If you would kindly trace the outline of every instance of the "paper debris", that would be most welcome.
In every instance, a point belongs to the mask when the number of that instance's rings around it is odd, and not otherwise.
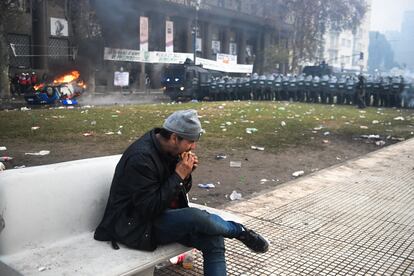
[[[286,122],[284,121],[282,121],[281,124],[282,127],[285,127],[286,126]]]
[[[30,128],[32,129],[30,130],[37,130],[41,128],[38,126],[34,126]]]
[[[215,185],[212,183],[208,183],[204,184],[198,184],[199,189],[200,188],[207,189],[215,188]]]
[[[378,120],[374,120],[373,119],[372,124],[378,124],[380,122]]]
[[[0,161],[3,162],[9,161],[14,159],[13,158],[13,157],[6,156],[2,156],[1,158],[0,156]]]
[[[294,171],[296,172],[292,173],[292,176],[297,177],[302,176],[304,173],[304,171]]]
[[[375,144],[378,146],[383,146],[387,143],[385,141],[381,140],[380,141],[376,141]]]
[[[8,149],[4,146],[0,146],[0,151],[4,151]]]
[[[0,171],[4,171],[6,169],[5,165],[1,162],[0,163]]]
[[[405,118],[400,116],[393,119],[395,120],[399,120],[404,121],[405,119]]]
[[[360,129],[368,129],[368,127],[366,126],[360,126]]]
[[[89,132],[85,133],[83,133],[84,138],[85,137],[92,136],[93,134]]]
[[[264,147],[252,146],[251,145],[251,149],[260,151],[264,151],[265,148]]]
[[[25,155],[41,156],[47,155],[51,152],[47,150],[42,150],[38,152],[33,152],[25,153]]]
[[[256,128],[246,128],[246,133],[251,134],[258,131],[258,129]]]
[[[222,160],[227,158],[228,157],[224,154],[219,154],[215,156],[215,159],[218,160]]]
[[[234,190],[233,191],[230,195],[229,198],[230,196],[230,200],[234,201],[235,200],[240,200],[242,198],[242,194],[237,192]]]
[[[24,111],[28,111],[32,109],[25,107],[21,107],[21,109],[19,110]]]
[[[230,167],[235,168],[241,168],[241,161],[230,161]]]

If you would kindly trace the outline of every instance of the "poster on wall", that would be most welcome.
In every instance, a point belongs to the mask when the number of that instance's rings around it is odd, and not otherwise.
[[[119,86],[123,87],[125,86],[129,86],[129,72],[123,72],[117,71],[115,72],[114,73],[114,86]]]
[[[66,19],[60,18],[55,18],[51,17],[50,20],[50,25],[51,35],[54,36],[59,36],[59,37],[63,36],[67,37],[68,35],[68,23]]]
[[[202,38],[196,38],[196,51],[198,52],[202,52]]]
[[[168,21],[167,19],[166,24],[166,47],[165,51],[170,53],[173,52],[173,21]]]
[[[231,42],[229,44],[229,54],[232,55],[237,55],[237,43]]]
[[[220,53],[220,41],[217,40],[213,40],[212,43],[212,50],[214,54]]]
[[[148,51],[148,17],[145,17],[141,16],[140,19],[140,50],[143,51]]]

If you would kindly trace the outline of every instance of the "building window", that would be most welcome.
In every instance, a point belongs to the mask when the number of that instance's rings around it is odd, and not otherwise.
[[[56,61],[67,61],[70,53],[69,48],[69,42],[67,39],[57,38],[49,38],[49,43],[48,54],[51,60]]]
[[[10,66],[14,68],[31,68],[31,60],[30,56],[31,52],[30,47],[30,36],[26,35],[8,34],[7,39],[10,47],[9,48]]]

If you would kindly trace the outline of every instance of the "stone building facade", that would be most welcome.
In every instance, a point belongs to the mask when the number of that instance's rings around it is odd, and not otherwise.
[[[131,89],[138,89],[143,87],[145,76],[151,77],[154,88],[159,85],[160,73],[165,64],[108,60],[104,59],[104,48],[143,50],[140,38],[141,18],[146,18],[148,26],[148,51],[187,53],[193,53],[195,48],[197,57],[215,60],[218,53],[237,56],[237,64],[254,64],[254,71],[262,73],[265,49],[287,35],[287,24],[278,21],[279,7],[278,1],[258,0],[127,0],[114,1],[110,0],[81,0],[77,1],[59,0],[22,0],[25,11],[15,19],[7,26],[9,43],[15,47],[11,49],[11,71],[31,70],[52,75],[64,70],[78,69],[99,90],[113,90],[113,76],[115,71],[129,71]],[[166,45],[167,24],[172,24],[172,45]],[[77,9],[78,18],[73,17],[73,9]],[[195,40],[193,34],[197,33]]]

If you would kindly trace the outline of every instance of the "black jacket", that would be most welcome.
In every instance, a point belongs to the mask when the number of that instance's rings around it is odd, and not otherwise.
[[[179,208],[189,207],[186,194],[191,187],[191,177],[184,181],[174,172],[179,157],[173,157],[163,152],[158,141],[155,136],[159,129],[153,129],[145,134],[131,145],[124,153],[116,167],[105,212],[102,220],[95,232],[94,239],[102,241],[116,241],[136,249],[152,251],[157,247],[152,232],[153,220],[169,208],[173,200],[177,201]]]

